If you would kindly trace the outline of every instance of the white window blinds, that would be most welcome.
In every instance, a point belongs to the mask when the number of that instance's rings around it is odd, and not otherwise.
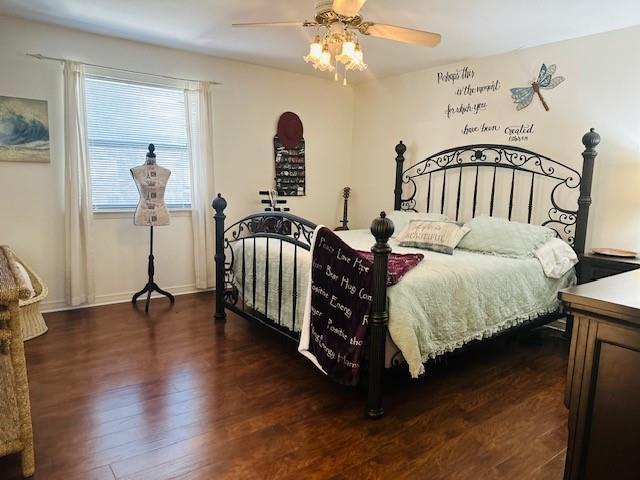
[[[152,142],[156,146],[157,163],[172,171],[165,193],[165,202],[169,208],[190,208],[192,199],[190,163],[184,92],[177,88],[126,82],[119,80],[87,76],[85,82],[88,152],[91,174],[93,207],[95,211],[134,208],[138,202],[138,193],[129,169],[145,162],[148,144]]]

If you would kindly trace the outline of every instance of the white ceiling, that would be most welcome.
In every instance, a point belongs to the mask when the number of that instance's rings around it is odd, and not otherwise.
[[[373,38],[365,38],[362,43],[369,70],[360,75],[360,80],[369,76],[381,77],[474,57],[479,57],[640,24],[640,0],[368,0],[361,12],[364,19],[441,33],[443,37],[441,44],[433,49],[420,47]],[[301,58],[308,49],[307,40],[315,31],[296,27],[274,28],[232,29],[231,23],[240,22],[314,19],[314,0],[0,0],[0,13],[41,21],[98,33],[194,51],[304,73],[314,72]]]

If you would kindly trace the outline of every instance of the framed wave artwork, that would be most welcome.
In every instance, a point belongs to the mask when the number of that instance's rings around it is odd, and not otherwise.
[[[50,159],[48,115],[48,101],[0,96],[0,161],[7,162],[25,162],[48,163]]]

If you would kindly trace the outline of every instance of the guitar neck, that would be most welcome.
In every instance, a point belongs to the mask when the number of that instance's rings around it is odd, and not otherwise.
[[[343,218],[341,222],[343,225],[344,226],[346,227],[348,223],[348,197],[345,197],[344,199],[343,210]]]

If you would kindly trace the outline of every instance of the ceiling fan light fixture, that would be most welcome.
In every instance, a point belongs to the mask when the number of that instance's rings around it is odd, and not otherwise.
[[[336,59],[344,64],[347,64],[353,61],[355,52],[355,47],[356,45],[351,34],[347,34],[342,44],[341,49],[341,53],[335,57]]]
[[[363,52],[358,41],[355,46],[353,55],[351,61],[344,66],[348,70],[354,70],[363,71],[367,69],[368,65],[364,63],[363,58]]]
[[[321,71],[333,71],[334,69],[333,64],[332,66],[331,59],[332,59],[331,54],[326,46],[325,46],[320,56],[319,61],[314,64],[315,67]]]
[[[363,53],[359,42],[355,34],[347,30],[347,25],[343,24],[343,28],[339,29],[335,28],[328,29],[327,33],[322,36],[316,34],[309,48],[309,54],[303,57],[306,62],[311,64],[316,70],[334,72],[336,72],[335,79],[338,81],[337,68],[340,63],[344,64],[345,71],[350,70],[362,71],[367,69],[367,65],[363,61]]]
[[[320,37],[319,35],[316,35],[310,45],[309,54],[303,57],[305,62],[313,64],[314,66],[320,61],[323,50],[323,48]]]

